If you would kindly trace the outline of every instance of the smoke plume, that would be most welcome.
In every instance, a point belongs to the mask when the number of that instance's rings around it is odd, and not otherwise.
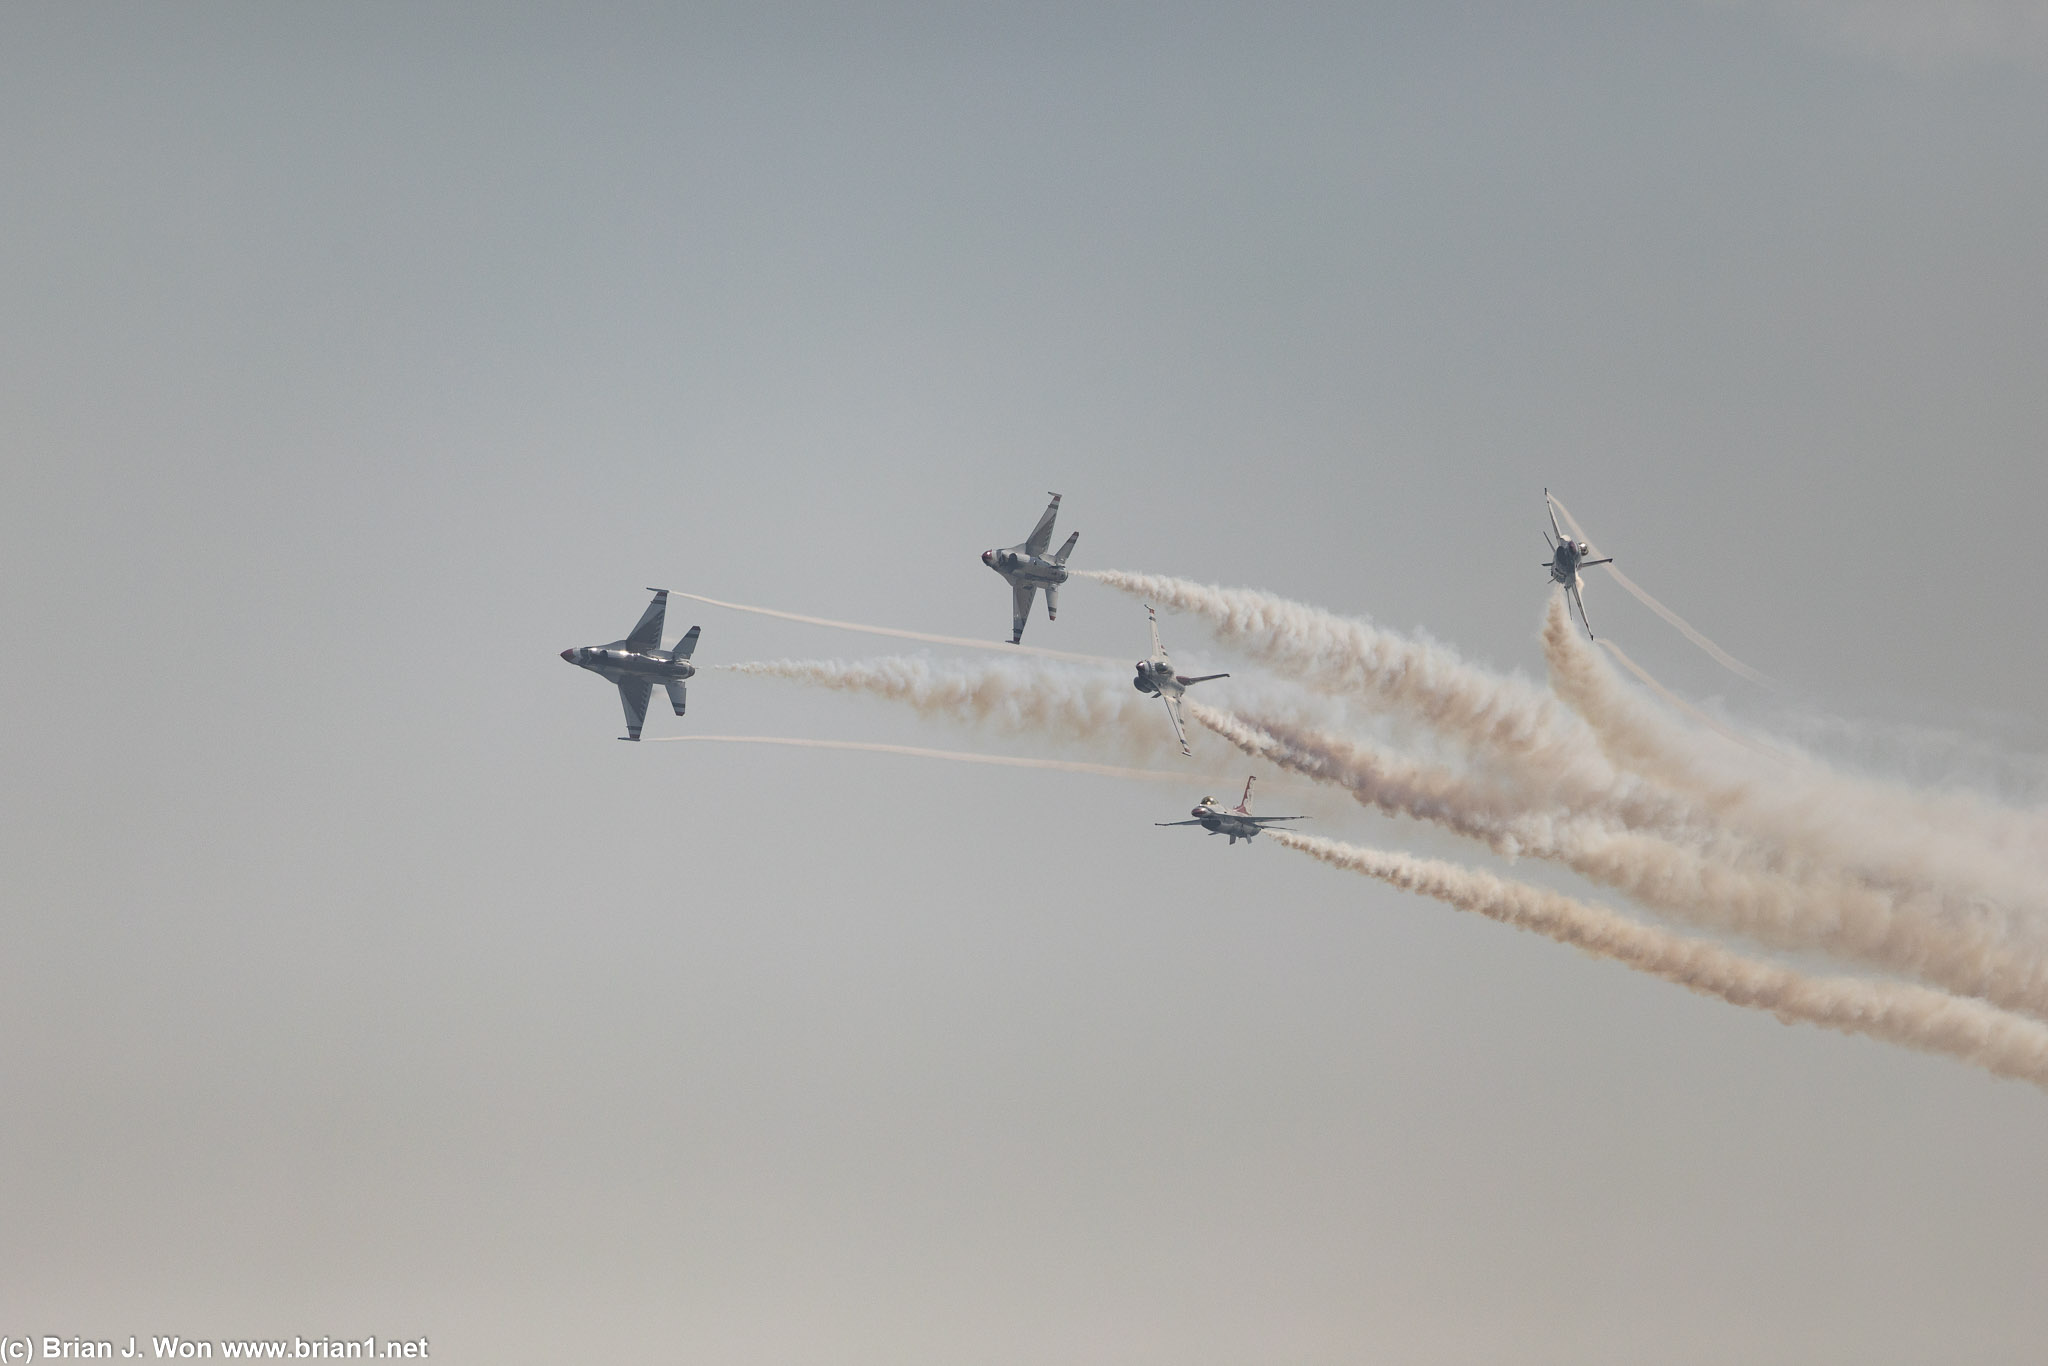
[[[1550,891],[1455,865],[1283,831],[1270,831],[1275,842],[1328,863],[1552,939],[1738,1006],[1769,1011],[1785,1022],[1802,1022],[1959,1059],[2003,1077],[2025,1080],[2048,1090],[2048,1028],[1985,1005],[1911,984],[1807,975],[1777,964],[1744,957],[1714,943],[1678,935]]]
[[[1975,794],[1917,794],[1898,784],[1850,777],[1804,757],[1766,764],[1687,730],[1625,688],[1554,603],[1544,626],[1544,648],[1554,690],[1585,720],[1609,761],[1685,796],[1715,823],[1771,842],[1795,856],[1844,871],[1904,898],[1918,897],[1951,918],[1992,922],[1999,934],[2038,940],[2048,908],[2048,881],[2037,855],[2037,817],[2001,808]]]
[[[1552,697],[1526,680],[1493,673],[1465,662],[1450,647],[1414,639],[1266,592],[1201,585],[1183,579],[1113,570],[1075,571],[1142,600],[1200,616],[1219,641],[1296,680],[1327,691],[1358,696],[1403,713],[1442,734],[1487,753],[1568,761],[1588,754],[1584,726]]]
[[[2048,964],[2038,955],[2021,952],[1981,924],[1957,923],[1902,907],[1892,897],[1826,869],[1795,875],[1754,869],[1755,855],[1723,832],[1706,829],[1692,845],[1573,812],[1523,810],[1447,767],[1402,758],[1344,738],[1274,720],[1253,721],[1190,702],[1187,714],[1244,752],[1293,772],[1344,787],[1361,803],[1392,814],[1430,821],[1511,857],[1525,855],[1549,859],[1660,912],[1787,951],[1823,950],[1891,972],[1903,973],[2008,1008],[2048,1017]]]

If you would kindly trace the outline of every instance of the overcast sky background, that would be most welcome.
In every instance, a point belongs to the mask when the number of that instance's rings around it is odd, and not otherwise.
[[[1008,635],[1008,592],[976,556],[1022,538],[1055,488],[1075,561],[1275,589],[1541,676],[1542,486],[1554,488],[1633,577],[1784,688],[1749,691],[1599,576],[1588,579],[1594,621],[1679,691],[1750,717],[1853,719],[1837,737],[1891,765],[1975,773],[2038,797],[2048,540],[2048,24],[2036,5],[1782,4],[790,6],[13,5],[0,12],[0,225],[6,904],[0,923],[0,1334],[431,1336],[435,1360],[890,1363],[2033,1362],[2048,1331],[2048,1097],[1961,1066],[1742,1012],[1290,855],[1159,830],[1202,791],[861,754],[617,742],[617,697],[555,652],[623,635],[653,586],[988,640]],[[923,724],[882,704],[709,672],[647,734],[766,733],[1042,754],[1030,741]],[[892,653],[891,643],[676,603],[667,634],[702,622],[698,661]],[[1135,603],[1078,581],[1027,642],[1130,658],[1145,648]],[[1316,832],[1443,853],[1449,841],[1319,797]],[[1181,619],[1166,627],[1181,662],[1232,664]],[[1243,767],[1201,736],[1200,772]]]

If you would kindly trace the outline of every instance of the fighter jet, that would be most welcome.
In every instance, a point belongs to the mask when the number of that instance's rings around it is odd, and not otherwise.
[[[1249,809],[1249,799],[1253,778],[1248,778],[1243,798],[1236,808],[1226,809],[1218,807],[1216,798],[1206,795],[1190,814],[1196,819],[1155,824],[1162,827],[1202,825],[1211,834],[1226,834],[1232,847],[1240,838],[1248,842],[1271,823],[1304,819],[1300,816],[1253,816]]]
[[[1038,588],[1044,587],[1048,620],[1057,620],[1057,587],[1069,578],[1066,563],[1078,539],[1078,532],[1071,534],[1058,552],[1050,557],[1046,556],[1061,498],[1060,494],[1052,493],[1050,503],[1031,533],[1024,542],[1012,547],[983,551],[981,560],[1009,581],[1013,595],[1013,644],[1019,643]]]
[[[1582,602],[1579,569],[1612,562],[1612,557],[1589,560],[1583,557],[1590,553],[1590,545],[1583,541],[1575,542],[1562,534],[1546,488],[1544,492],[1552,532],[1546,538],[1552,545],[1552,559],[1545,565],[1552,580],[1565,588],[1571,602],[1576,605],[1578,616],[1591,640],[1594,636]]]
[[[561,651],[561,659],[601,675],[618,687],[629,733],[619,739],[639,742],[652,687],[658,682],[664,686],[677,717],[685,713],[685,681],[696,672],[689,661],[699,637],[699,627],[693,625],[668,652],[660,648],[668,589],[652,590],[654,597],[627,637],[602,646],[577,647]]]
[[[1187,686],[1197,683],[1227,677],[1227,673],[1190,677],[1176,674],[1159,636],[1154,609],[1146,605],[1153,648],[1151,658],[1135,662],[1136,674],[1132,685],[1141,692],[1159,696],[1164,703],[1183,756],[1191,756],[1180,711],[1180,702]]]

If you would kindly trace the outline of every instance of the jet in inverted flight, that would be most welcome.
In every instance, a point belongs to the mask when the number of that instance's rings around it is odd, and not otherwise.
[[[1184,756],[1191,756],[1180,711],[1180,702],[1188,685],[1228,677],[1227,673],[1190,677],[1176,674],[1158,632],[1154,608],[1146,605],[1153,646],[1151,658],[1137,662],[1133,686],[1141,692],[1159,696],[1165,705],[1174,733]]]
[[[1552,559],[1545,565],[1553,581],[1564,587],[1571,602],[1576,606],[1579,619],[1587,631],[1589,639],[1594,638],[1583,604],[1579,571],[1583,568],[1612,562],[1612,557],[1585,559],[1592,549],[1587,542],[1572,540],[1561,533],[1546,487],[1544,492],[1551,528]]]
[[[1056,555],[1046,556],[1062,495],[1054,492],[1047,508],[1026,540],[1013,547],[983,551],[982,561],[1009,581],[1013,595],[1013,644],[1019,643],[1038,588],[1045,590],[1048,621],[1057,619],[1057,587],[1068,580],[1066,563],[1078,539],[1078,532],[1071,534]]]
[[[1300,816],[1253,816],[1248,808],[1253,779],[1248,778],[1243,797],[1236,808],[1225,809],[1218,806],[1216,797],[1206,796],[1190,813],[1195,819],[1184,821],[1154,823],[1160,827],[1201,825],[1211,834],[1226,834],[1232,847],[1240,839],[1249,841],[1269,825],[1285,821],[1304,819]]]
[[[577,647],[561,651],[561,659],[596,673],[617,685],[629,733],[619,739],[639,742],[653,686],[658,682],[665,688],[677,717],[685,713],[685,681],[696,672],[690,660],[699,637],[699,627],[693,625],[668,652],[660,648],[668,589],[651,590],[655,595],[628,637],[600,646]]]

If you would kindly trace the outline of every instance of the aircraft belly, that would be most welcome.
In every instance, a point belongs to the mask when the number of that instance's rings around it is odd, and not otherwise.
[[[620,668],[618,672],[623,675],[669,680],[685,680],[694,676],[695,670],[692,666],[658,661],[636,661]]]

